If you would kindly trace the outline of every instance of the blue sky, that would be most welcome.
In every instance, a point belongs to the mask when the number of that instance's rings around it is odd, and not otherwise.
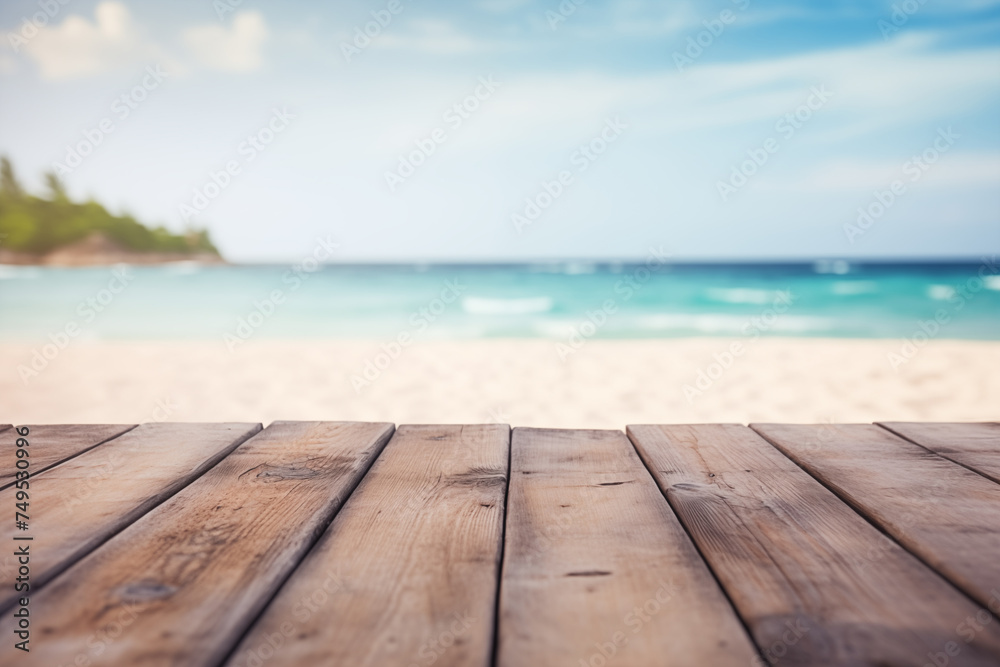
[[[344,261],[519,260],[558,258],[643,258],[653,245],[685,260],[839,257],[973,257],[1000,251],[1000,2],[993,0],[882,2],[700,2],[481,0],[464,3],[411,0],[328,3],[251,0],[111,1],[10,0],[0,6],[0,152],[10,156],[27,184],[40,189],[42,172],[62,164],[70,193],[172,228],[207,226],[228,258],[248,261],[293,259],[309,252],[319,237],[336,239]],[[48,7],[53,16],[37,31],[23,22]],[[66,162],[69,148],[88,155]],[[370,43],[355,39],[369,25]]]

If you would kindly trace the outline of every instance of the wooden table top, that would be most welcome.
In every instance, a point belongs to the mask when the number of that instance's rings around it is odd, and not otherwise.
[[[828,665],[942,667],[1000,665],[1000,424],[887,423],[872,425],[636,425],[621,431],[514,428],[503,425],[402,425],[350,422],[277,422],[265,428],[251,423],[1,426],[0,506],[6,514],[0,552],[0,665],[232,666],[531,667]]]

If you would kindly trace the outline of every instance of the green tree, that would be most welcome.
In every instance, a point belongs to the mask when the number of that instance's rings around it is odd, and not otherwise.
[[[129,215],[114,216],[98,203],[93,201],[78,203],[71,200],[61,180],[53,173],[45,173],[45,180],[48,192],[44,198],[26,193],[17,180],[11,162],[4,156],[0,161],[0,240],[5,248],[40,254],[82,239],[93,233],[100,233],[128,249],[140,252],[175,252],[180,253],[201,252],[218,253],[205,230],[189,230],[183,234],[174,234],[162,227],[151,229],[143,225]]]
[[[24,190],[16,178],[12,164],[6,156],[0,157],[0,196],[12,199],[18,199],[24,196]]]
[[[47,188],[49,189],[50,195],[52,201],[61,202],[68,201],[68,197],[64,185],[59,178],[54,172],[46,172],[44,176]]]

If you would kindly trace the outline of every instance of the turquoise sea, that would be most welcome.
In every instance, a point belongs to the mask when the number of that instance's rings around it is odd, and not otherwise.
[[[931,337],[1000,340],[1000,272],[993,257],[969,263],[848,263],[844,261],[769,264],[597,263],[582,262],[514,265],[258,265],[207,267],[184,263],[155,267],[126,267],[118,278],[111,268],[64,269],[0,266],[0,341],[40,341],[71,327],[79,340],[249,338],[371,338],[388,340],[403,334],[414,339],[565,338],[575,332],[589,338],[656,338],[754,335],[812,337],[909,338],[932,329]]]

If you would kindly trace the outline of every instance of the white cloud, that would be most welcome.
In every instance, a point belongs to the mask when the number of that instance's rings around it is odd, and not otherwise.
[[[824,85],[834,95],[804,136],[812,142],[829,145],[860,137],[871,137],[881,144],[880,134],[888,130],[928,123],[947,125],[949,120],[981,107],[1000,83],[1000,49],[993,48],[945,52],[936,51],[930,39],[899,40],[891,42],[751,61],[720,63],[695,63],[687,72],[660,72],[631,77],[602,73],[523,76],[510,79],[484,112],[496,122],[480,139],[498,147],[573,139],[610,115],[620,114],[648,133],[682,139],[691,131],[725,130],[756,136],[768,131],[778,119],[806,101],[812,86]]]
[[[406,33],[388,32],[373,40],[373,48],[385,48],[409,50],[440,55],[451,55],[483,50],[494,47],[492,44],[459,31],[448,21],[420,19],[411,21],[409,25],[411,29]]]
[[[232,72],[245,72],[259,69],[263,63],[262,49],[269,36],[269,31],[262,15],[255,11],[238,12],[233,18],[231,29],[218,25],[200,25],[186,29],[183,33],[182,38],[185,45],[200,64],[211,69]]]
[[[94,23],[80,16],[70,15],[60,25],[42,28],[24,46],[25,51],[37,64],[43,77],[49,79],[62,79],[99,74],[150,56],[154,49],[143,40],[126,7],[118,1],[106,0],[96,6]]]
[[[96,6],[94,20],[78,15],[69,15],[61,23],[43,27],[26,39],[21,49],[35,63],[42,77],[51,80],[62,80],[96,75],[136,65],[146,65],[154,61],[163,64],[173,74],[183,75],[196,67],[229,72],[245,72],[259,69],[264,62],[262,49],[270,34],[262,14],[255,11],[239,12],[233,18],[230,27],[209,24],[191,26],[181,32],[180,38],[189,55],[182,60],[168,52],[150,38],[147,31],[137,24],[124,4],[115,0],[104,0]],[[17,71],[17,61],[7,53],[0,53],[0,75]],[[0,49],[9,50],[5,41]]]
[[[619,35],[668,36],[676,36],[689,29],[702,27],[701,20],[717,18],[718,13],[705,12],[689,1],[665,3],[648,3],[631,0],[620,0],[610,6],[610,16],[605,19],[612,30]],[[582,26],[581,29],[593,33],[596,26]]]
[[[985,48],[943,52],[935,49],[939,35],[915,34],[895,41],[749,61],[696,63],[683,72],[658,73],[633,79],[619,79],[595,84],[623,95],[620,108],[632,107],[653,109],[662,129],[674,133],[692,129],[733,127],[774,120],[803,103],[812,86],[822,85],[834,94],[824,115],[836,115],[837,122],[828,124],[826,141],[838,141],[845,129],[869,135],[889,128],[936,119],[946,119],[978,107],[992,96],[1000,79],[1000,48]],[[591,90],[565,96],[566,108],[573,109],[575,96],[592,97]]]
[[[672,69],[633,75],[601,71],[505,73],[502,68],[482,70],[500,81],[501,87],[450,140],[445,154],[457,159],[516,160],[519,153],[557,161],[600,129],[605,120],[618,115],[632,126],[628,136],[671,148],[663,163],[681,163],[691,154],[695,163],[718,166],[710,174],[727,174],[735,160],[773,134],[775,121],[807,101],[811,87],[824,84],[834,95],[775,162],[789,168],[802,190],[845,190],[855,186],[845,180],[857,169],[856,187],[875,187],[891,181],[909,155],[926,147],[919,141],[933,141],[934,128],[953,124],[960,133],[959,121],[990,106],[1000,79],[1000,48],[939,51],[936,39],[925,36],[775,57],[726,62],[698,62],[683,73]],[[442,123],[442,113],[475,89],[476,81],[470,76],[426,76],[415,82],[407,70],[389,74],[374,87],[367,73],[357,75],[353,106],[334,108],[326,119],[333,127],[358,127],[356,150],[391,156],[412,148],[414,140]],[[999,182],[992,162],[970,163],[963,160],[960,176],[957,155],[951,155],[926,180],[949,184]],[[819,159],[842,155],[854,150],[873,159],[889,157],[887,166],[850,164],[833,173],[803,178],[825,164]],[[917,137],[918,145],[899,147],[900,132]],[[975,147],[959,143],[962,152]],[[337,142],[355,141],[338,135]]]
[[[921,188],[932,187],[979,187],[1000,184],[1000,154],[967,152],[954,154],[944,153],[932,164],[927,165],[926,171],[921,170],[917,181],[913,181],[916,167],[911,164],[904,172],[904,162],[893,162],[858,159],[841,159],[828,162],[805,173],[799,179],[769,179],[766,183],[762,181],[761,186],[771,190],[822,192],[832,192],[885,189],[896,179],[906,183],[919,182]],[[914,157],[921,155],[922,150],[913,150]]]

